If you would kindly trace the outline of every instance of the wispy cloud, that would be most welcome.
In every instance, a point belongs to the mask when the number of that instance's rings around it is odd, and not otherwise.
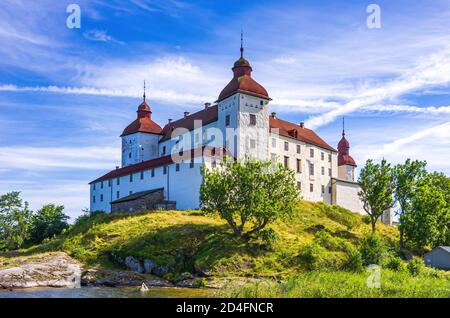
[[[125,43],[121,41],[117,40],[111,36],[107,34],[107,32],[108,31],[92,29],[94,30],[89,30],[83,33],[83,36],[87,39],[92,41],[105,42],[109,42],[116,43],[122,45],[126,44]]]

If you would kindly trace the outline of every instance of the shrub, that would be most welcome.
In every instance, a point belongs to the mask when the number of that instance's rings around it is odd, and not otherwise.
[[[386,267],[388,269],[395,270],[393,271],[403,272],[407,270],[405,262],[399,257],[397,256],[391,255],[393,256],[388,257],[386,261],[385,262],[384,267]]]
[[[366,215],[363,215],[362,217],[362,221],[366,224],[371,224],[371,220],[370,216]]]
[[[260,232],[260,236],[261,240],[269,246],[272,246],[274,242],[275,243],[278,238],[277,234],[276,233],[273,229],[265,229]]]
[[[365,265],[377,264],[380,265],[382,261],[386,254],[386,248],[380,238],[376,234],[372,233],[362,239],[360,247],[360,251],[363,261]]]
[[[348,252],[347,254],[347,258],[344,264],[342,269],[348,271],[358,272],[362,272],[364,270],[363,261],[361,254],[358,250],[354,249],[353,250]]]
[[[350,212],[347,210],[339,206],[334,206],[328,205],[320,201],[318,204],[321,211],[329,218],[345,226],[349,231],[361,223],[360,218],[358,214]]]
[[[341,269],[344,265],[346,261],[346,257],[344,253],[340,252],[331,252],[314,241],[302,249],[299,255],[300,259],[304,264],[307,270],[313,271],[314,270],[329,271],[333,271]]]
[[[410,260],[407,265],[407,268],[411,275],[416,276],[417,276],[425,272],[426,271],[425,266],[423,259],[419,258],[414,258]]]

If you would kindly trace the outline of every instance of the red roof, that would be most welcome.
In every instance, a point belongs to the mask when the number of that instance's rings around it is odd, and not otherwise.
[[[265,88],[254,80],[251,76],[252,69],[249,62],[241,56],[241,58],[234,63],[234,67],[232,69],[234,75],[232,79],[221,92],[219,96],[217,101],[220,101],[234,94],[239,92],[259,97],[266,99],[270,99],[268,93]]]
[[[217,121],[218,117],[218,106],[214,105],[192,114],[180,119],[173,122],[169,123],[163,128],[161,133],[163,136],[160,140],[160,142],[167,140],[171,138],[172,131],[178,128],[184,128],[190,131],[194,129],[194,120],[200,120],[202,121],[201,125],[204,126],[213,122]]]
[[[342,136],[342,137],[338,145],[338,152],[339,150],[338,159],[338,166],[347,165],[355,166],[356,168],[356,164],[354,160],[350,155],[349,153],[350,145],[348,141],[345,137],[345,133],[343,131]]]
[[[99,182],[139,172],[145,170],[170,164],[177,163],[173,160],[171,155],[166,155],[168,156],[161,157],[136,164],[117,169],[111,171],[99,178],[89,183],[91,184]],[[223,148],[216,148],[208,146],[198,148],[189,150],[188,152],[182,152],[178,155],[184,160],[189,160],[193,158],[204,156],[211,157],[223,157],[227,151]]]
[[[137,119],[132,122],[131,124],[126,127],[121,136],[124,136],[139,132],[157,134],[161,134],[162,128],[150,118],[152,113],[150,108],[145,100],[138,106],[137,115]]]
[[[269,116],[269,124],[271,132],[276,132],[276,129],[278,129],[278,134],[285,137],[305,142],[334,152],[338,151],[332,147],[328,144],[313,131],[296,124],[276,118],[277,117]]]

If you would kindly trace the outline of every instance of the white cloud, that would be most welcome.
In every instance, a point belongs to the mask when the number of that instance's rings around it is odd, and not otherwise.
[[[0,166],[6,169],[18,169],[28,171],[41,171],[59,169],[79,169],[83,170],[90,169],[106,169],[115,167],[119,163],[120,157],[120,151],[113,147],[21,147],[0,147],[0,152],[2,155],[0,158]]]
[[[93,29],[94,30],[89,30],[83,33],[83,35],[86,39],[94,41],[105,42],[110,42],[119,44],[123,45],[125,43],[124,42],[116,40],[116,39],[109,35],[108,35],[106,31]]]

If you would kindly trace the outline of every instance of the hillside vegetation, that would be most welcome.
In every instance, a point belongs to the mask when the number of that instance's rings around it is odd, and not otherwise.
[[[341,242],[355,247],[361,238],[370,231],[370,226],[364,222],[361,216],[336,206],[300,201],[292,218],[278,221],[269,227],[275,231],[277,238],[270,244],[263,241],[245,242],[233,235],[224,221],[210,216],[204,216],[200,211],[163,211],[113,215],[99,214],[81,221],[60,236],[41,245],[20,251],[20,255],[51,251],[63,251],[90,267],[99,266],[105,268],[121,267],[117,260],[130,255],[142,260],[150,259],[159,265],[168,265],[172,274],[188,272],[219,276],[271,277],[282,278],[294,273],[309,270],[310,264],[305,264],[300,252],[305,249],[318,233],[325,238],[327,233]],[[397,229],[380,224],[377,228],[388,246],[396,246]],[[337,259],[345,257],[345,252],[336,249],[329,252],[338,255]]]

